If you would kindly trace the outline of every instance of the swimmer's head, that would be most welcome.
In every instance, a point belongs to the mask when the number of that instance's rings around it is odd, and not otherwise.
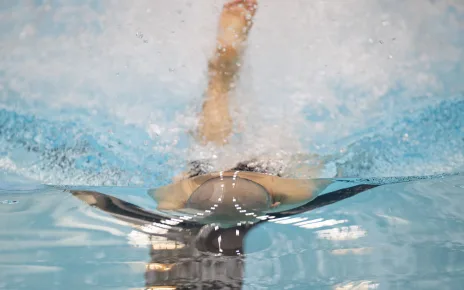
[[[195,210],[203,217],[207,218],[210,222],[213,221],[219,222],[246,221],[252,220],[270,208],[272,203],[270,194],[264,187],[257,183],[250,180],[238,177],[219,177],[208,180],[198,187],[192,194],[187,202],[187,207]]]

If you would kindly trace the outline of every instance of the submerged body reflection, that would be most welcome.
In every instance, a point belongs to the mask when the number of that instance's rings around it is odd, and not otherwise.
[[[71,190],[72,194],[88,204],[106,212],[130,224],[138,231],[149,235],[151,244],[150,251],[150,261],[146,264],[145,283],[147,288],[158,289],[164,289],[158,287],[173,287],[170,289],[241,289],[243,282],[243,274],[246,258],[246,254],[267,249],[272,246],[272,235],[261,235],[259,246],[252,249],[244,249],[244,240],[248,232],[266,220],[242,223],[237,219],[236,226],[223,228],[214,223],[206,224],[198,220],[182,220],[177,217],[153,212],[109,195],[93,191],[85,191]],[[357,185],[352,187],[339,190],[325,194],[313,200],[293,209],[275,213],[271,216],[263,217],[268,219],[285,217],[312,210],[347,198],[377,186],[375,185]]]

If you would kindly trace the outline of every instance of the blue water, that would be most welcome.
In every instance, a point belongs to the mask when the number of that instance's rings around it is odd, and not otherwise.
[[[260,8],[235,102],[241,105],[247,129],[233,140],[230,152],[319,154],[326,163],[320,178],[338,178],[320,197],[339,192],[337,203],[310,205],[306,211],[290,216],[272,218],[228,232],[188,220],[172,224],[172,216],[156,211],[156,203],[146,191],[169,184],[172,178],[185,169],[186,162],[197,156],[189,150],[195,144],[190,135],[206,81],[204,70],[209,46],[214,36],[218,7],[204,0],[194,5],[188,1],[155,2],[146,0],[131,4],[89,1],[0,1],[0,289],[140,289],[157,285],[213,289],[230,288],[257,289],[460,289],[463,283],[464,203],[464,51],[464,10],[460,0],[422,1],[360,1],[360,5],[302,1],[270,1]],[[346,198],[346,188],[360,184],[380,185]],[[209,238],[220,232],[224,236],[222,256]],[[244,238],[227,252],[227,239],[234,242],[234,237]]]
[[[458,175],[378,187],[333,204],[287,218],[267,221],[256,226],[246,236],[240,263],[233,257],[198,252],[190,248],[195,243],[188,239],[190,233],[184,233],[186,240],[192,242],[181,247],[178,239],[158,233],[158,239],[150,240],[149,230],[127,223],[96,208],[91,207],[61,189],[18,180],[13,177],[2,178],[0,210],[2,217],[0,286],[5,289],[63,289],[100,289],[104,288],[127,289],[141,289],[146,285],[211,285],[223,281],[229,285],[242,285],[244,289],[284,289],[344,289],[350,286],[362,287],[346,289],[394,289],[398,288],[419,289],[458,289],[462,283],[464,264],[463,249],[464,216],[461,209],[464,197],[464,176]],[[155,203],[143,188],[105,187],[90,188],[126,201],[154,212]],[[156,278],[149,278],[147,269],[156,263],[177,263],[177,269],[167,274],[160,273]],[[179,250],[158,250],[158,254],[150,253],[151,244],[170,249],[176,240]],[[243,276],[235,274],[244,268]]]

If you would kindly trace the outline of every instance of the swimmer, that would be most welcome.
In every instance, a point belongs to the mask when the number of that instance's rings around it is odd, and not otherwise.
[[[229,170],[213,173],[207,171],[208,164],[198,161],[190,163],[190,171],[170,185],[150,191],[150,195],[157,201],[159,210],[180,210],[185,208],[208,212],[215,212],[214,219],[218,219],[218,215],[226,219],[237,219],[239,213],[255,216],[262,213],[277,212],[296,207],[315,198],[330,182],[326,180],[317,180],[281,178],[276,169],[255,160],[251,162],[241,162]],[[208,62],[208,84],[201,112],[199,116],[198,140],[203,144],[213,144],[217,146],[225,145],[232,133],[233,121],[229,111],[229,100],[233,84],[238,78],[248,35],[252,27],[255,14],[257,10],[257,0],[232,0],[225,4],[220,17],[215,50]]]

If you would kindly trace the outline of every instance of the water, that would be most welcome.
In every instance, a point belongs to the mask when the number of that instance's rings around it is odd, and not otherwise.
[[[205,84],[205,65],[213,44],[215,25],[223,1],[139,1],[130,4],[107,1],[0,1],[0,244],[0,289],[99,289],[103,288],[136,289],[156,285],[191,285],[216,288],[228,285],[251,289],[458,289],[462,283],[462,215],[459,209],[464,191],[464,149],[463,45],[464,9],[461,1],[358,1],[355,5],[347,2],[265,1],[257,14],[234,104],[241,107],[235,114],[245,128],[224,149],[196,148],[191,137]],[[165,185],[185,168],[186,161],[200,157],[227,156],[232,160],[241,160],[258,153],[284,158],[298,153],[307,164],[313,160],[307,154],[318,154],[327,163],[319,178],[341,177],[322,196],[330,200],[339,189],[335,204],[314,203],[293,216],[277,216],[252,226],[247,225],[227,232],[194,221],[160,227],[161,221],[173,218],[156,211],[156,203],[146,191]],[[349,197],[341,188],[359,183],[384,184]],[[224,236],[222,257],[215,242],[220,234]],[[81,198],[70,193],[74,190],[87,191]],[[96,196],[105,202],[89,207]],[[228,166],[217,161],[217,169]]]
[[[72,195],[68,190],[84,189],[74,187],[66,190],[8,178],[9,182],[2,179],[1,200],[16,202],[0,204],[2,218],[1,245],[1,287],[5,289],[24,289],[33,287],[37,289],[98,289],[109,287],[117,289],[141,289],[145,286],[176,285],[180,288],[189,286],[242,285],[244,289],[309,289],[393,289],[397,288],[420,289],[457,289],[462,282],[464,216],[460,207],[464,197],[464,176],[458,175],[376,187],[335,203],[285,218],[274,218],[253,226],[246,234],[243,244],[223,241],[224,254],[218,257],[218,247],[203,248],[211,244],[200,239],[215,231],[207,226],[201,228],[189,223],[184,227],[173,225],[168,230],[160,225],[159,213],[154,210],[156,204],[147,194],[147,190],[142,188],[101,187],[85,189],[98,191],[110,197],[124,200],[132,204],[121,209],[141,208],[152,213],[144,216],[144,211],[131,210],[136,215],[110,215],[97,206],[91,207]],[[226,253],[228,249],[242,251],[239,256]],[[174,268],[169,271],[158,270],[161,266]],[[114,210],[106,204],[108,213]]]

